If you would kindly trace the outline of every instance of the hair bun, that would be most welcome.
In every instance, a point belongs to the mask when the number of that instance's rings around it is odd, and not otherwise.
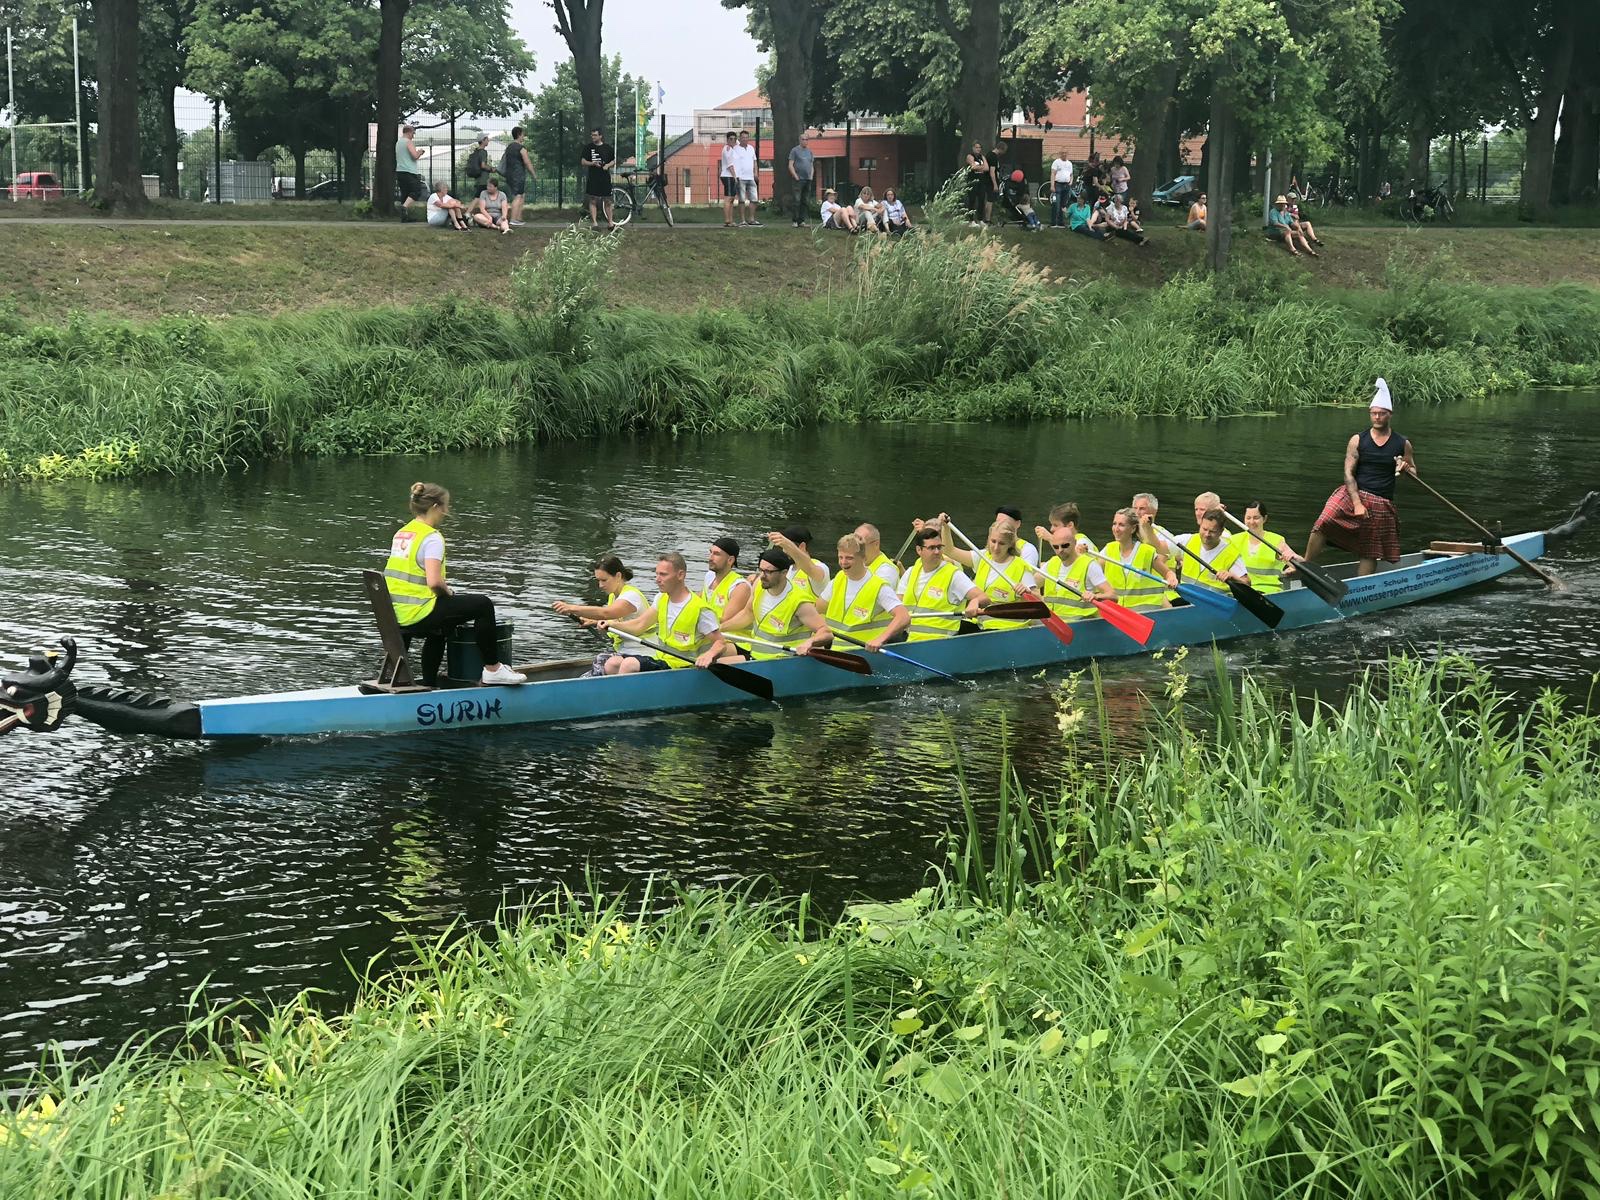
[[[420,497],[426,490],[426,484],[422,482],[416,482],[411,485],[410,494],[413,498]]]

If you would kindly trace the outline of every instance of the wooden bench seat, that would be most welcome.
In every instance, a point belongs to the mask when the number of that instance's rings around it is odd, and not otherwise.
[[[415,681],[407,657],[407,639],[398,620],[383,574],[374,570],[362,570],[363,588],[372,607],[384,655],[378,678],[360,683],[362,692],[392,694],[430,691],[434,690]]]

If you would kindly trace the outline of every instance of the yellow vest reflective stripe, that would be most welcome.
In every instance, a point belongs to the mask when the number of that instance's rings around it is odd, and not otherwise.
[[[629,616],[619,619],[626,620],[631,620],[639,615],[649,608],[649,603],[640,589],[630,583],[624,585],[617,595],[610,603],[625,599],[631,599],[635,604],[634,612]],[[607,633],[616,651],[621,652],[625,645],[623,639],[614,632]]]
[[[797,619],[797,609],[804,602],[815,602],[809,592],[791,584],[779,600],[774,601],[766,587],[757,586],[752,598],[752,635],[766,641],[792,647],[806,640],[810,635],[810,630]],[[764,660],[784,657],[780,652],[753,645],[747,648],[753,659]]]
[[[1277,552],[1286,540],[1280,535],[1264,529],[1260,535],[1252,536],[1248,531],[1239,531],[1231,536],[1230,541],[1238,552],[1248,572],[1251,584],[1263,593],[1275,593],[1283,590],[1282,575],[1283,563]]]
[[[869,573],[859,584],[853,598],[847,608],[846,597],[850,581],[844,572],[839,572],[833,579],[824,617],[831,629],[852,634],[877,633],[887,629],[892,617],[880,611],[877,604],[879,594],[887,585],[882,578]]]
[[[1099,616],[1099,611],[1091,602],[1081,599],[1070,589],[1055,581],[1055,576],[1063,577],[1079,591],[1088,592],[1087,573],[1092,560],[1080,552],[1070,565],[1063,564],[1058,554],[1043,564],[1042,569],[1047,577],[1042,590],[1043,596],[1048,599],[1052,612],[1066,620],[1080,620]]]
[[[700,597],[691,593],[680,609],[674,621],[668,622],[668,596],[660,592],[655,601],[656,621],[656,641],[693,659],[703,647],[698,632],[699,619],[703,612],[716,610]],[[681,659],[657,655],[668,667],[676,669],[693,665]]]
[[[1015,555],[1003,565],[999,574],[994,572],[985,558],[977,557],[976,563],[975,585],[987,594],[991,603],[1005,603],[1020,599],[1024,590],[1023,580],[1029,568],[1025,560]],[[983,623],[986,630],[999,630],[1025,628],[1032,622],[1012,620],[994,620]]]
[[[816,599],[816,591],[811,577],[796,565],[792,570],[789,581],[792,587],[801,592],[804,599],[814,603]]]
[[[907,572],[905,598],[908,608],[948,610],[954,614],[960,613],[964,606],[950,597],[950,588],[959,569],[955,562],[943,562],[932,574],[924,574],[920,558]],[[961,621],[955,616],[949,619],[921,616],[914,616],[908,632],[908,641],[918,641],[953,635],[959,631]]]
[[[427,585],[425,567],[418,555],[425,539],[438,531],[420,519],[406,523],[394,536],[384,570],[385,583],[399,623],[404,627],[422,621],[433,609],[438,598]],[[445,559],[441,557],[441,573],[445,567]]]
[[[1219,551],[1207,566],[1203,567],[1200,562],[1186,554],[1182,555],[1183,565],[1180,576],[1184,582],[1208,587],[1220,591],[1227,591],[1227,585],[1218,579],[1214,573],[1218,571],[1226,573],[1239,562],[1240,557],[1236,545],[1224,538]],[[1184,544],[1196,555],[1202,554],[1203,547],[1200,533],[1196,533],[1183,540]]]
[[[1103,563],[1108,582],[1116,593],[1120,603],[1131,608],[1158,606],[1163,602],[1167,591],[1164,585],[1135,574],[1134,569],[1154,573],[1156,551],[1146,543],[1135,543],[1131,561],[1124,567],[1121,562],[1121,547],[1113,542],[1109,548],[1108,557],[1119,561]]]
[[[720,581],[702,590],[699,597],[707,603],[720,618],[724,615],[727,604],[733,590],[744,579],[736,570],[730,570]]]

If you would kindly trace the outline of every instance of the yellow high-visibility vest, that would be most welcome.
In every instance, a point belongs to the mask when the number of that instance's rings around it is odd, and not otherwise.
[[[649,608],[649,603],[640,589],[630,583],[626,583],[610,603],[625,599],[632,599],[634,603],[634,612],[631,617],[619,618],[623,620],[632,620]],[[616,632],[608,631],[608,635],[613,644],[614,649],[620,653],[625,645],[624,641]]]
[[[1154,607],[1163,604],[1167,590],[1164,585],[1144,578],[1133,571],[1138,570],[1154,573],[1156,550],[1146,543],[1135,542],[1132,560],[1123,565],[1119,546],[1113,543],[1107,556],[1118,561],[1104,563],[1107,579],[1121,604],[1131,608]]]
[[[392,539],[391,550],[384,567],[385,582],[400,626],[408,626],[421,622],[433,609],[438,597],[427,584],[425,566],[418,556],[424,541],[439,530],[419,519],[414,519],[401,528]],[[445,571],[446,561],[441,551],[441,576]]]
[[[815,601],[810,593],[791,583],[779,600],[774,601],[766,587],[757,586],[752,597],[752,632],[755,637],[791,648],[810,637],[810,630],[797,617],[797,609],[802,603]],[[752,644],[748,650],[754,660],[765,660],[784,657],[783,653]]]
[[[1063,577],[1079,592],[1087,593],[1090,589],[1087,580],[1088,569],[1093,560],[1081,553],[1075,556],[1071,564],[1063,564],[1059,555],[1054,556],[1040,568],[1046,577],[1041,593],[1054,613],[1069,621],[1099,617],[1099,611],[1093,603],[1078,596],[1076,592],[1056,581],[1056,577]]]
[[[1248,572],[1252,586],[1264,594],[1283,591],[1282,572],[1284,565],[1277,551],[1286,541],[1281,535],[1264,530],[1257,536],[1246,531],[1235,532],[1229,539],[1238,552]]]
[[[888,586],[882,578],[869,573],[859,584],[852,602],[846,605],[847,586],[851,582],[845,572],[839,572],[833,579],[824,618],[831,629],[852,634],[875,634],[887,629],[892,617],[879,611],[877,604],[879,593]]]
[[[950,590],[959,569],[957,564],[945,560],[933,573],[924,573],[920,558],[906,573],[905,601],[911,609],[949,610],[953,614],[959,614],[965,606],[951,598]],[[914,615],[908,633],[908,641],[922,641],[956,634],[960,627],[959,615],[953,615],[950,619]]]
[[[1003,565],[998,574],[990,567],[987,558],[975,555],[976,565],[974,580],[976,586],[987,594],[991,603],[1005,603],[1021,599],[1025,588],[1023,581],[1030,568],[1024,559],[1016,555]],[[986,630],[1007,630],[1027,627],[1032,622],[1013,620],[994,620],[983,623]]]
[[[726,606],[733,590],[744,579],[737,571],[730,569],[721,580],[703,589],[699,594],[701,599],[711,606],[720,618],[726,615]]]
[[[716,610],[700,596],[692,593],[680,609],[675,620],[668,622],[668,597],[664,592],[657,595],[655,606],[656,616],[656,639],[659,643],[692,659],[703,649],[698,632],[699,619],[703,612]],[[683,659],[657,655],[667,666],[675,669],[693,665]]]
[[[1224,539],[1219,552],[1209,564],[1205,565],[1188,555],[1183,555],[1183,562],[1179,573],[1182,581],[1226,592],[1228,586],[1217,578],[1215,572],[1226,573],[1241,560],[1235,543]],[[1184,543],[1194,555],[1200,555],[1203,549],[1202,534],[1196,533],[1185,539]]]

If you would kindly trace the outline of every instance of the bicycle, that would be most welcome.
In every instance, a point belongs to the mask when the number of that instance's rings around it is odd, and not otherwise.
[[[613,223],[619,227],[627,224],[637,212],[643,221],[642,205],[637,197],[635,180],[638,172],[629,171],[621,173],[628,182],[627,187],[614,186],[612,194]],[[667,226],[674,227],[675,223],[671,207],[667,197],[665,176],[658,171],[651,170],[646,177],[644,202],[654,200]]]
[[[1454,204],[1444,188],[1429,186],[1419,191],[1414,184],[1408,189],[1408,195],[1401,207],[1400,214],[1403,220],[1412,224],[1419,224],[1426,220],[1453,221],[1455,214]]]

